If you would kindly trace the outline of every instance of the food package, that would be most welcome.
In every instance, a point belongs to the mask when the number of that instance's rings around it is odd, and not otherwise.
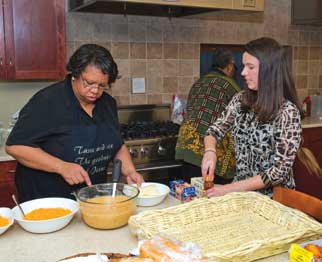
[[[172,111],[171,118],[172,122],[180,125],[183,121],[185,115],[186,107],[186,101],[176,94],[176,95],[173,96]]]
[[[173,180],[169,182],[170,191],[170,195],[175,196],[176,189],[176,185],[182,184],[186,183],[181,179],[177,179],[179,180]]]
[[[197,198],[197,196],[195,192],[195,188],[188,183],[187,183],[182,180],[173,180],[175,181],[170,181],[170,194],[181,201],[182,202],[188,202],[192,200]]]
[[[313,243],[309,243],[301,246],[297,244],[292,244],[290,251],[290,261],[293,262],[301,261],[304,262],[322,262],[322,246]]]
[[[158,234],[160,235],[155,235],[152,239],[144,241],[140,248],[140,257],[150,258],[155,261],[170,262],[210,262],[215,260],[210,258],[202,256],[200,249],[196,244],[189,242],[184,245],[179,241],[169,237],[165,236]]]
[[[195,189],[195,192],[198,198],[200,198],[204,196],[204,182],[202,177],[192,177],[191,180],[191,187],[192,185]]]

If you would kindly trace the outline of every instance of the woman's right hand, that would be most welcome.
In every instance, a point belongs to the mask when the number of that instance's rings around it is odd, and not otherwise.
[[[73,185],[83,183],[85,182],[87,186],[93,185],[92,184],[88,174],[83,168],[83,167],[78,164],[74,163],[66,162],[62,162],[62,163],[59,168],[58,172],[64,179],[68,184]]]
[[[201,169],[203,178],[206,179],[207,176],[211,179],[215,178],[213,176],[215,172],[216,163],[217,159],[216,152],[210,151],[206,151],[204,154],[202,161]]]

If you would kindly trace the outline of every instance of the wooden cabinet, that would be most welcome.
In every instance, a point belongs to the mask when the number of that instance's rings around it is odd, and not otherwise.
[[[0,207],[8,207],[12,208],[15,205],[13,201],[11,195],[15,193],[17,197],[17,194],[15,184],[16,161],[3,161],[1,162],[0,163]]]
[[[0,80],[9,80],[14,79],[18,80],[33,79],[59,79],[65,76],[66,45],[65,36],[65,0],[38,0],[34,1],[26,0],[0,0]]]
[[[309,173],[304,165],[297,159],[296,160],[293,167],[296,185],[296,190],[309,194],[322,199],[322,177],[320,178],[314,175]],[[309,148],[313,152],[319,163],[322,168],[322,127],[317,127],[315,128],[304,128],[303,131],[304,143],[304,147]]]

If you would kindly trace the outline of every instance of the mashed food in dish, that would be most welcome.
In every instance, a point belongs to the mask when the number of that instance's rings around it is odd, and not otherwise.
[[[37,208],[39,209],[35,209],[25,215],[24,218],[26,220],[45,220],[52,219],[65,216],[73,212],[69,209],[61,208]]]
[[[127,196],[123,195],[118,195],[114,197],[110,196],[102,196],[89,199],[85,202],[80,201],[80,208],[82,215],[83,219],[85,223],[92,227],[100,229],[111,229],[120,227],[127,224],[129,217],[134,214],[136,209],[136,205],[135,201],[131,200]]]
[[[160,195],[160,192],[158,191],[156,186],[152,184],[153,185],[148,185],[140,188],[140,190],[139,197],[156,196]]]
[[[3,227],[9,225],[10,221],[9,219],[0,215],[0,227]]]

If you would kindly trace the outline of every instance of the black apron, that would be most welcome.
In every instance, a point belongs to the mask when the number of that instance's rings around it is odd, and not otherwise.
[[[63,139],[60,139],[59,146],[53,141],[42,147],[45,151],[65,161],[80,164],[88,173],[91,180],[92,184],[103,183],[107,181],[107,170],[108,164],[115,156],[122,145],[122,140],[111,109],[109,116],[96,116],[95,112],[96,106],[93,110],[93,119],[81,109],[78,103],[72,107],[72,123]],[[33,173],[24,172],[23,176],[16,177],[16,183],[19,194],[19,199],[23,202],[32,199],[46,197],[62,197],[73,198],[71,192],[87,185],[84,184],[70,186],[60,175],[32,169]],[[18,168],[27,168],[18,164]]]

